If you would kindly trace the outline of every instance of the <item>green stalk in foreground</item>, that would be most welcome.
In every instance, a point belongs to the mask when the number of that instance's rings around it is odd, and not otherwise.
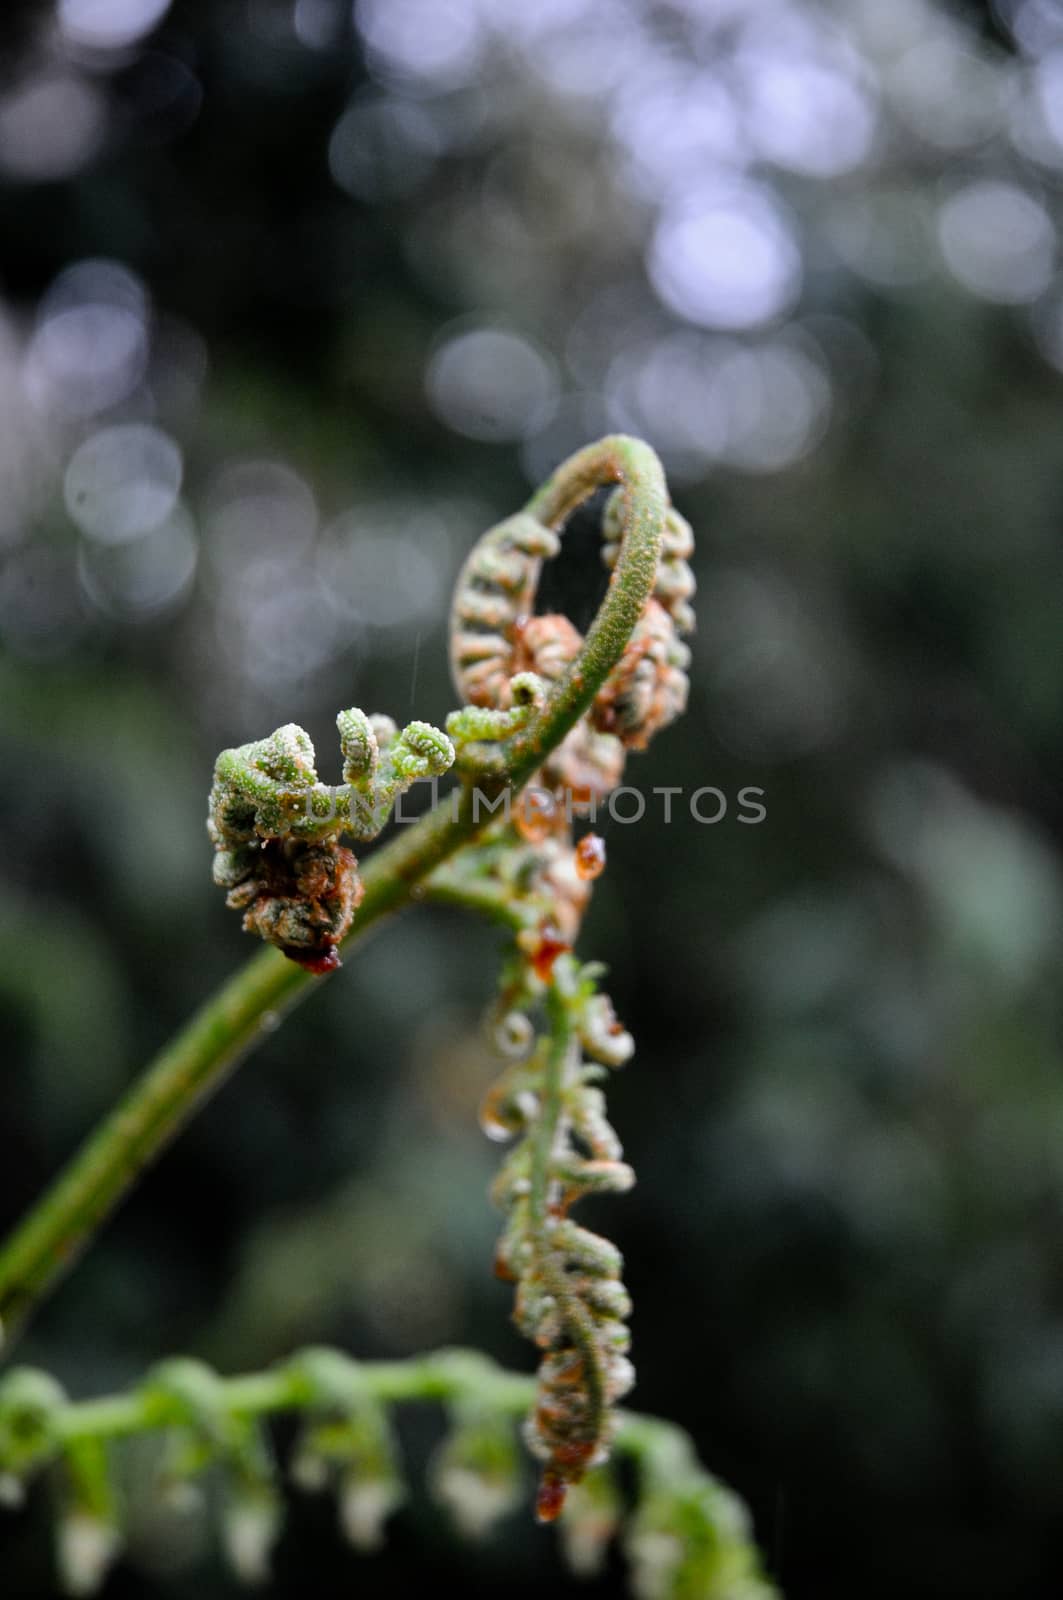
[[[266,1580],[285,1514],[274,1453],[264,1424],[281,1413],[300,1420],[288,1474],[300,1489],[335,1493],[341,1531],[358,1550],[379,1547],[387,1520],[408,1498],[403,1464],[389,1413],[394,1406],[429,1402],[445,1406],[449,1432],[428,1466],[431,1491],[466,1537],[481,1538],[522,1499],[522,1470],[514,1426],[534,1398],[534,1380],[506,1372],[476,1352],[451,1349],[403,1361],[357,1363],[334,1349],[306,1349],[272,1370],[225,1379],[192,1360],[170,1360],[153,1369],[134,1390],[93,1400],[71,1401],[48,1374],[16,1367],[0,1383],[0,1503],[16,1504],[35,1475],[48,1470],[55,1476],[57,1551],[61,1578],[68,1593],[89,1594],[99,1588],[125,1543],[120,1467],[123,1443],[140,1435],[156,1435],[156,1492],[192,1512],[205,1510],[201,1486],[209,1477],[217,1487],[220,1544],[237,1576],[253,1583]],[[635,1464],[633,1506],[609,1466],[598,1467],[572,1492],[559,1528],[571,1568],[585,1577],[601,1570],[609,1543],[621,1532],[637,1592],[648,1600],[773,1600],[774,1591],[763,1577],[745,1511],[738,1499],[700,1466],[688,1436],[678,1426],[623,1410],[616,1415],[615,1451]],[[138,1475],[144,1480],[146,1455],[139,1455]]]
[[[575,454],[531,499],[524,512],[546,528],[558,531],[571,511],[599,487],[617,484],[619,552],[610,587],[580,651],[516,734],[495,746],[479,778],[466,763],[464,784],[455,804],[447,798],[420,822],[405,829],[367,862],[362,876],[364,895],[347,943],[351,945],[383,917],[402,908],[435,868],[486,828],[491,818],[477,807],[474,784],[490,795],[521,788],[575,726],[622,657],[655,587],[668,501],[663,474],[654,452],[640,441],[616,435]],[[254,957],[216,992],[148,1067],[0,1249],[0,1321],[8,1350],[30,1311],[69,1268],[142,1171],[237,1064],[319,980],[270,947]]]

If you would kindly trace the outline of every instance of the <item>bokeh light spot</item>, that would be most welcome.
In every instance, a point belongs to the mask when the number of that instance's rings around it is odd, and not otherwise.
[[[395,78],[438,87],[454,86],[471,80],[479,58],[481,34],[476,8],[465,0],[355,0],[354,17],[365,43],[368,62],[383,78]]]
[[[433,618],[442,599],[443,577],[438,551],[450,544],[442,520],[429,514],[403,513],[400,507],[362,505],[337,518],[322,534],[317,565],[331,605],[342,616],[379,631],[402,630]]]
[[[58,19],[63,32],[72,43],[96,49],[111,50],[122,49],[135,43],[158,25],[170,7],[171,0],[59,0]]]
[[[668,71],[646,74],[642,92],[635,98],[619,97],[613,117],[613,135],[626,155],[626,174],[630,187],[650,202],[659,205],[662,195],[683,190],[703,178],[707,169],[739,163],[749,151],[731,86],[717,75],[670,67]]]
[[[89,164],[102,143],[106,128],[106,107],[102,93],[91,83],[74,75],[52,74],[35,78],[7,92],[0,100],[0,173],[31,183],[65,179]]]
[[[734,465],[751,472],[774,472],[792,465],[809,451],[826,429],[830,411],[830,383],[822,367],[802,349],[782,342],[753,349],[737,349],[721,362],[716,380],[721,406],[727,419],[725,457]]]
[[[854,74],[808,55],[787,56],[780,51],[750,50],[739,63],[745,89],[747,122],[753,144],[761,154],[782,168],[820,178],[835,177],[858,166],[869,152],[875,126],[875,108],[867,91]]]
[[[1046,289],[1052,278],[1055,262],[1055,229],[1045,209],[1031,194],[1013,184],[987,179],[966,185],[944,203],[939,214],[938,233],[943,256],[954,277],[973,293],[989,300],[1007,304],[1030,302]]]
[[[83,443],[71,459],[64,478],[64,499],[71,518],[90,539],[106,544],[118,544],[149,532],[174,510],[182,479],[182,456],[177,444],[162,431],[145,423],[120,424],[97,432]]]
[[[446,336],[428,365],[427,392],[434,410],[451,428],[472,438],[488,442],[514,441],[543,426],[556,407],[559,386],[552,364],[530,341],[514,333],[497,328],[477,328]]]
[[[27,391],[40,410],[73,419],[91,416],[126,399],[142,381],[149,359],[150,306],[147,293],[139,278],[119,263],[104,259],[89,259],[74,264],[59,275],[42,300],[26,355],[24,377]]]
[[[801,259],[791,229],[769,190],[751,183],[737,182],[705,190],[664,211],[652,240],[648,263],[651,280],[662,301],[673,311],[695,323],[725,329],[753,328],[778,316],[795,302],[801,286]]]
[[[214,479],[207,497],[204,516],[207,555],[213,567],[236,580],[253,565],[273,556],[297,559],[313,540],[317,524],[317,507],[312,490],[298,474],[283,463],[267,460],[231,463]]]
[[[380,98],[358,102],[348,107],[334,128],[328,147],[328,166],[335,183],[354,198],[376,202],[400,197],[417,187],[430,173],[442,144],[432,119],[416,102]]]
[[[218,643],[239,675],[262,690],[290,694],[293,684],[320,670],[327,661],[358,643],[359,631],[348,622],[342,625],[313,566],[299,557],[283,553],[256,559],[232,578],[221,593],[217,623]]]
[[[178,505],[162,523],[128,542],[107,544],[86,540],[79,551],[78,572],[82,588],[95,609],[117,620],[134,621],[153,618],[177,608],[189,593],[197,566],[198,542],[192,518],[183,506]]]
[[[1001,64],[993,64],[963,42],[963,35],[952,27],[941,27],[929,37],[922,39],[893,64],[885,79],[889,97],[905,122],[925,143],[944,150],[959,150],[986,141],[1001,128],[1010,95],[1010,82]]]

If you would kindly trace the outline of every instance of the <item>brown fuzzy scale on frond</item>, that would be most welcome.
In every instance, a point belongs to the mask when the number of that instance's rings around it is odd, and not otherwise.
[[[663,605],[651,598],[617,666],[609,676],[592,706],[592,718],[598,730],[616,735],[627,749],[644,750],[653,735],[677,718],[685,710],[690,686],[686,670],[690,661],[690,651],[678,637],[674,623]]]
[[[325,973],[339,964],[336,949],[349,930],[364,891],[353,852],[331,839],[314,844],[292,839],[262,841],[248,877],[228,892],[226,903],[231,909],[244,909],[243,929],[279,947],[286,956],[314,972]]]

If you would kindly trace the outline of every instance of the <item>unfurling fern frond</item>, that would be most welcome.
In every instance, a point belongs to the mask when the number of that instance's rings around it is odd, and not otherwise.
[[[538,1395],[524,1433],[530,1449],[543,1465],[536,1510],[541,1521],[553,1521],[561,1509],[567,1488],[607,1458],[613,1430],[613,1405],[630,1389],[635,1375],[627,1356],[630,1301],[621,1281],[621,1253],[607,1240],[579,1225],[569,1214],[577,1199],[590,1192],[627,1191],[635,1177],[605,1116],[603,1096],[595,1084],[602,1067],[583,1060],[583,1042],[594,1030],[583,1024],[583,1011],[596,1000],[593,980],[566,955],[555,962],[545,994],[547,1025],[526,1062],[511,1064],[485,1101],[481,1118],[488,1134],[516,1131],[520,1136],[495,1182],[494,1199],[509,1215],[495,1263],[499,1275],[516,1282],[515,1322],[541,1350]]]
[[[615,665],[564,740],[553,750],[514,807],[457,860],[429,880],[435,894],[481,907],[510,922],[517,934],[490,1031],[508,1064],[482,1106],[481,1122],[489,1137],[516,1140],[494,1186],[494,1199],[508,1214],[495,1269],[516,1284],[515,1322],[541,1350],[538,1396],[525,1430],[529,1447],[543,1465],[537,1505],[540,1521],[554,1520],[569,1489],[608,1457],[614,1404],[634,1383],[625,1320],[630,1310],[616,1247],[572,1220],[570,1209],[583,1193],[630,1189],[635,1177],[607,1120],[599,1079],[635,1048],[595,985],[599,969],[579,966],[570,953],[606,852],[596,833],[573,838],[573,819],[590,811],[620,782],[628,750],[640,750],[686,707],[689,652],[679,636],[693,626],[690,525],[668,508],[652,590]],[[525,513],[487,532],[460,575],[453,611],[452,660],[456,686],[471,704],[447,720],[460,770],[493,770],[489,744],[518,732],[531,707],[577,672],[584,639],[565,615],[531,615],[542,566],[559,548],[558,534]],[[620,489],[608,501],[602,530],[604,563],[615,572],[623,536],[625,500]]]
[[[392,719],[351,708],[338,714],[344,785],[333,788],[318,781],[311,738],[294,723],[278,729],[268,738],[222,752],[216,763],[209,804],[208,831],[215,848],[213,880],[228,891],[226,905],[245,912],[243,926],[313,973],[325,973],[339,966],[337,948],[349,930],[363,893],[354,853],[338,842],[343,832],[365,842],[381,831],[395,798],[419,780],[446,772],[455,755],[448,737],[428,723],[412,722],[399,734]]]

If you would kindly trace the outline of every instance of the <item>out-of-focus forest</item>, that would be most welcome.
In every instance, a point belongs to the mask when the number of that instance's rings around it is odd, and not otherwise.
[[[574,448],[611,430],[647,437],[698,535],[698,619],[690,713],[629,770],[629,783],[719,787],[732,801],[723,819],[615,826],[581,950],[610,963],[609,988],[639,1047],[609,1097],[639,1188],[591,1212],[622,1246],[635,1303],[636,1405],[688,1424],[706,1464],[748,1499],[770,1569],[790,1600],[1036,1600],[1063,1583],[1063,650],[1063,2],[850,0],[20,0],[6,0],[0,29],[0,703],[4,898],[0,910],[0,1223],[12,1223],[138,1068],[252,947],[212,886],[204,812],[214,754],[294,719],[311,731],[330,777],[336,709],[352,704],[441,722],[454,701],[444,662],[448,592],[469,545]],[[19,1352],[83,1396],[117,1388],[178,1349],[240,1371],[324,1341],[369,1358],[462,1342],[531,1369],[489,1262],[499,1221],[485,1195],[498,1156],[478,1131],[475,1105],[494,1072],[478,1023],[493,990],[497,935],[441,910],[420,909],[380,933],[251,1059],[173,1147],[43,1312]],[[454,1582],[468,1595],[619,1594],[623,1565],[583,1587],[565,1575],[553,1537],[518,1514],[480,1551],[457,1545],[423,1493],[395,1519],[387,1551],[354,1557],[318,1504],[296,1496],[268,1595],[393,1595]],[[127,1486],[136,1536],[107,1595],[211,1599],[232,1586],[195,1523],[162,1517],[134,1471]],[[53,1594],[45,1495],[0,1525],[3,1593],[31,1600]],[[764,789],[764,823],[741,826],[733,800],[744,785]],[[417,1415],[403,1436],[416,1464],[439,1421]]]

